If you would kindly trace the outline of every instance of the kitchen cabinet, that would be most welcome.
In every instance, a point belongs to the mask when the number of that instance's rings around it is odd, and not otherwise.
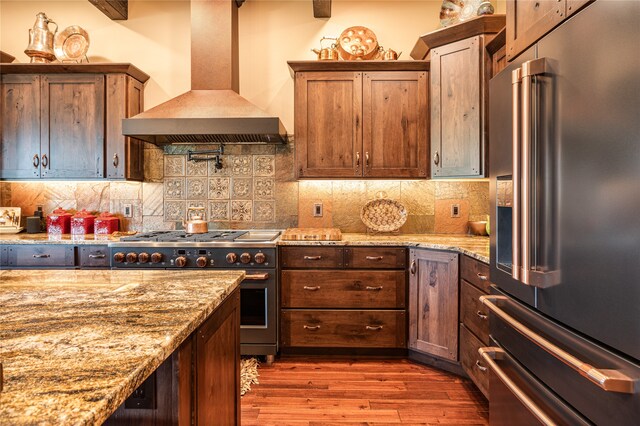
[[[306,349],[326,348],[352,350],[366,349],[379,350],[390,350],[406,348],[406,249],[396,247],[356,247],[287,246],[281,248],[280,258],[282,262],[281,282],[281,347],[283,352],[294,352]]]
[[[488,146],[487,134],[488,126],[488,81],[492,74],[491,58],[486,49],[487,45],[505,25],[505,15],[489,15],[478,17],[457,25],[441,29],[421,36],[412,52],[412,56],[417,59],[431,58],[430,99],[430,169],[432,178],[479,178],[488,176],[488,162],[487,158]]]
[[[381,178],[418,178],[427,176],[428,134],[428,75],[429,63],[424,61],[343,61],[335,63],[301,62],[288,62],[295,75],[295,106],[296,172],[298,178],[346,178],[350,177]]]
[[[507,63],[506,50],[506,29],[503,28],[492,40],[487,43],[486,49],[491,58],[491,71],[490,76],[492,78],[506,67]]]
[[[454,362],[458,360],[458,255],[454,253],[422,249],[410,249],[409,304],[408,310],[409,318],[409,330],[408,345],[410,350],[437,357]]]
[[[506,50],[507,58],[510,62],[521,53],[566,19],[593,0],[507,0],[506,5],[507,18],[506,35]]]
[[[489,314],[486,308],[479,300],[480,296],[488,294],[490,286],[489,275],[489,266],[463,254],[460,261],[460,362],[463,369],[485,396],[489,398],[489,375],[488,366],[482,361],[477,349],[481,347],[490,346],[489,335]]]
[[[96,244],[89,245],[59,244],[11,244],[3,245],[0,251],[0,266],[18,269],[25,268],[78,268],[82,269],[89,268],[97,268],[108,269],[110,265],[109,251],[106,244]]]
[[[143,142],[122,137],[121,120],[143,110],[143,93],[144,83],[149,77],[130,64],[53,64],[46,67],[38,67],[31,64],[9,64],[2,67],[1,93],[2,99],[2,137],[0,141],[0,179],[97,179],[102,178],[143,180]]]

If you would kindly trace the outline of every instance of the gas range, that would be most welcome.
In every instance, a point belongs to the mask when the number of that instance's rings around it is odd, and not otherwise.
[[[225,230],[194,234],[190,234],[183,231],[152,231],[121,238],[119,242],[109,243],[112,268],[237,268],[241,269],[256,268],[275,268],[276,241],[281,231],[265,230]]]

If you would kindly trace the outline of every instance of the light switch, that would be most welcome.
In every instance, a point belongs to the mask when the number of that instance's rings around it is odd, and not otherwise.
[[[322,217],[323,215],[323,204],[320,202],[316,202],[318,203],[314,203],[313,212],[313,216],[316,217]]]

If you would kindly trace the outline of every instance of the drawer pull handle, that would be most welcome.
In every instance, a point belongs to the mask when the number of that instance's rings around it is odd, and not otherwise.
[[[376,331],[384,329],[383,328],[383,326],[381,325],[374,326],[368,325],[365,328],[368,330]]]
[[[411,275],[415,275],[416,273],[416,264],[415,260],[412,260],[410,267],[410,271]]]
[[[113,165],[116,169],[118,167],[119,163],[119,157],[117,153],[114,153],[113,158]]]
[[[365,259],[368,260],[375,261],[379,261],[383,260],[383,256],[366,256]]]
[[[33,158],[33,164],[34,168],[38,168],[40,163],[39,157],[38,154],[35,154]]]
[[[43,168],[47,168],[48,164],[48,158],[46,154],[43,154],[41,163]]]
[[[476,274],[478,278],[482,281],[487,281],[488,279],[488,278],[485,274],[479,273]]]
[[[322,287],[318,286],[304,286],[303,289],[305,290],[312,291],[316,291],[320,289]]]
[[[366,290],[373,291],[378,291],[383,289],[383,286],[375,286],[377,287],[371,286],[365,286]]]
[[[259,273],[255,274],[246,274],[244,280],[248,280],[257,281],[267,280],[269,277],[269,273]]]
[[[101,259],[106,257],[106,255],[104,254],[89,254],[88,257],[92,259]]]
[[[304,256],[304,260],[321,260],[322,258],[322,256],[318,255],[316,256]]]
[[[483,320],[485,320],[489,317],[487,315],[482,313],[481,311],[477,311],[476,313],[479,318]]]
[[[482,372],[486,372],[488,368],[481,365],[479,360],[476,360],[475,364],[478,369]]]
[[[311,326],[306,324],[302,326],[304,327],[303,328],[308,330],[315,331],[319,329],[320,329],[320,325]]]
[[[34,254],[33,257],[34,258],[38,259],[41,258],[48,258],[52,257],[48,254]]]

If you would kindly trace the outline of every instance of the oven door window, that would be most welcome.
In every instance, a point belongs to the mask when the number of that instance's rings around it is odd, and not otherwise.
[[[241,288],[241,327],[248,328],[267,328],[267,298],[268,300],[267,288]]]

